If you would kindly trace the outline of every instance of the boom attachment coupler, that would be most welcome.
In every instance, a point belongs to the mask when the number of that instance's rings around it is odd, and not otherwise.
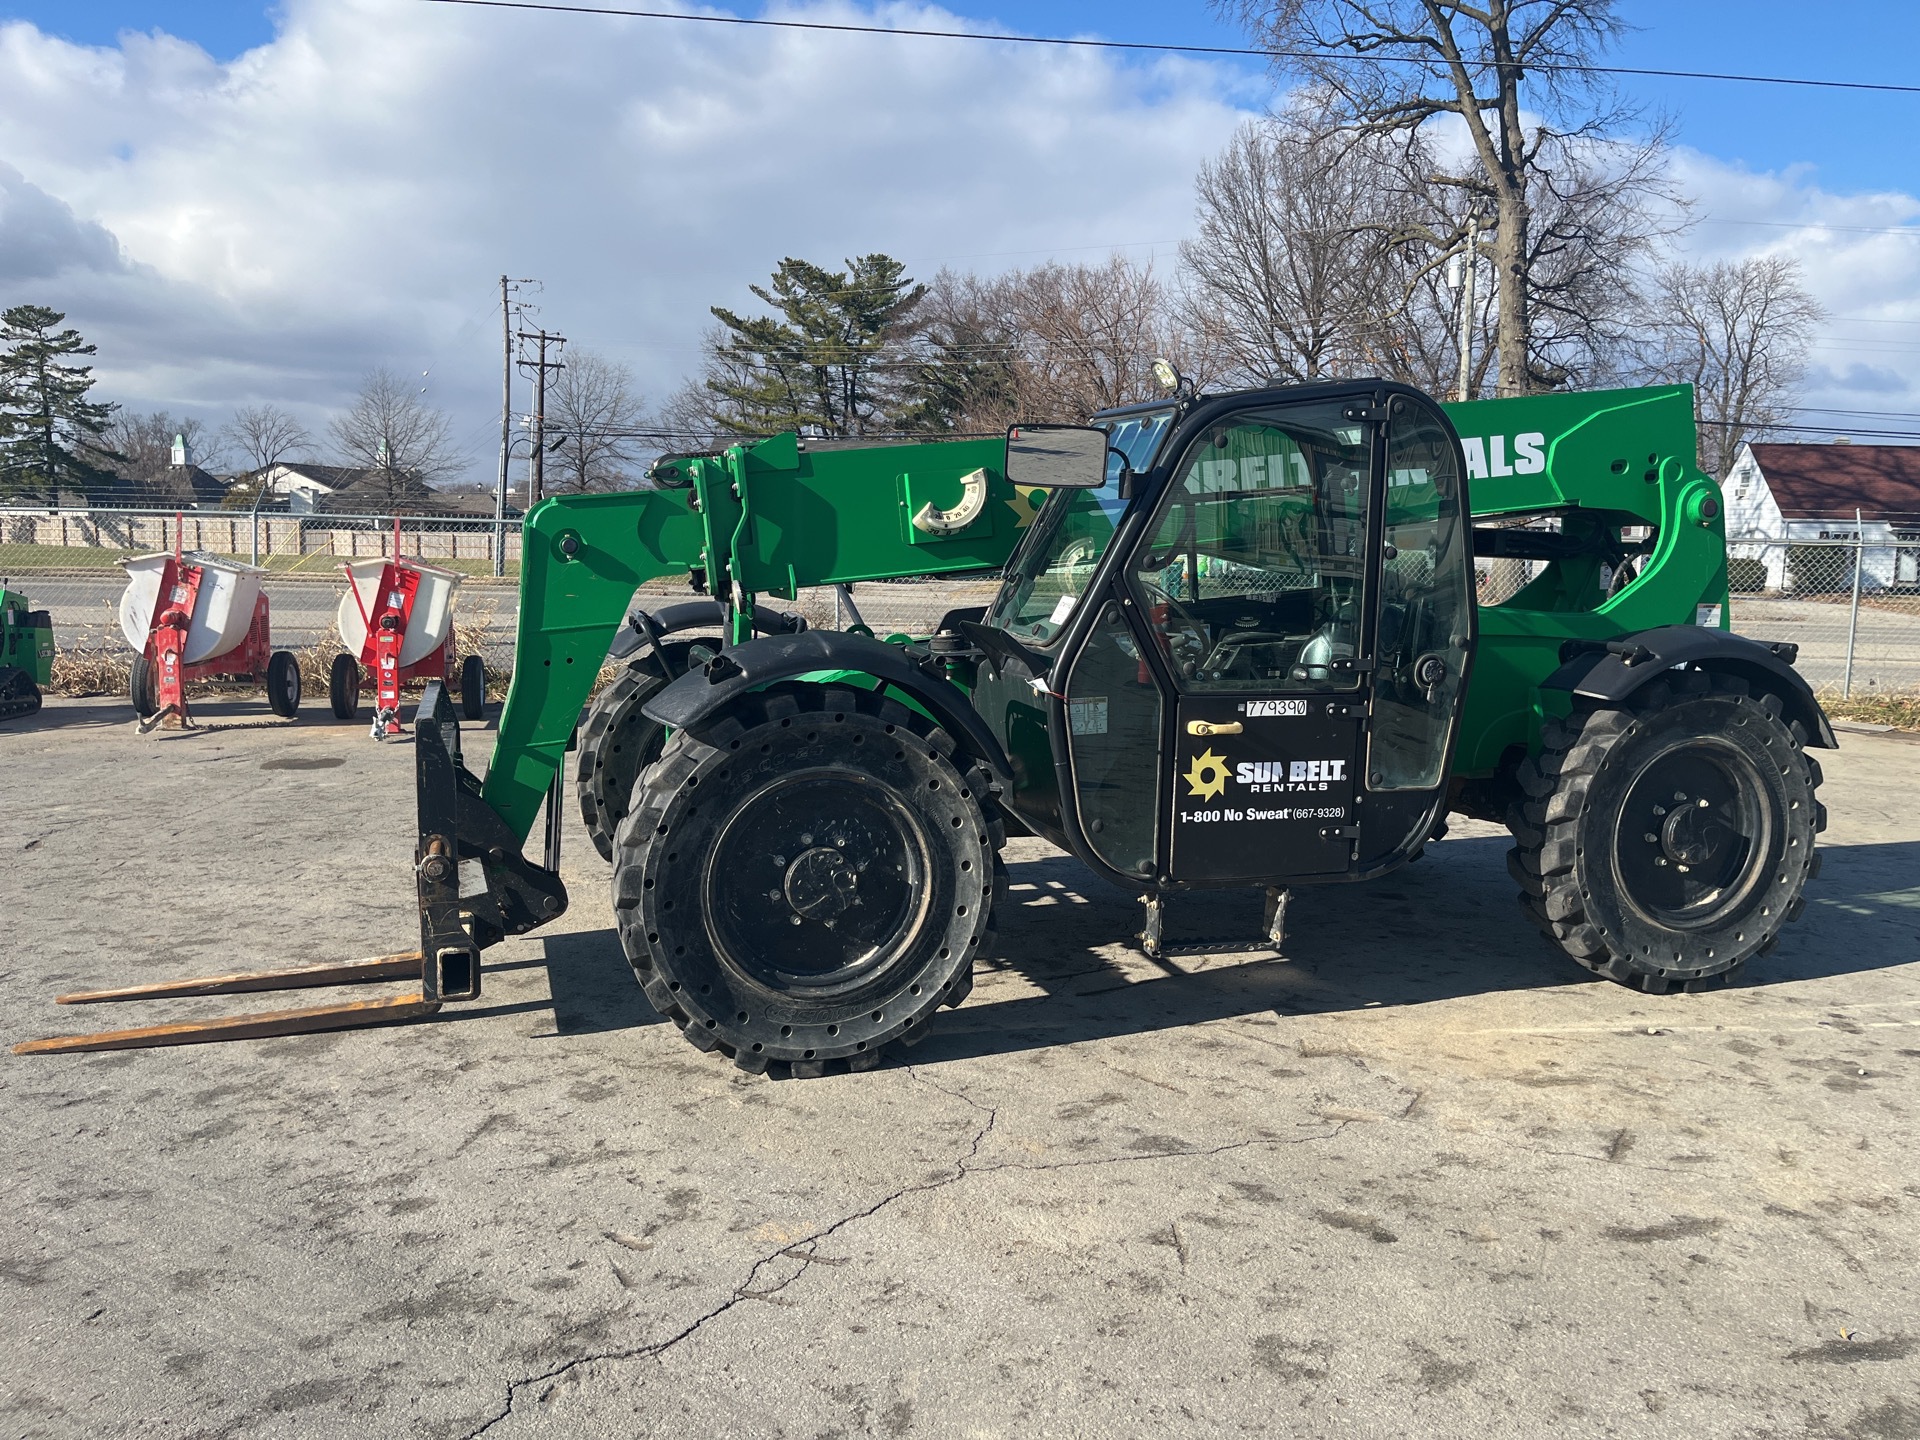
[[[481,798],[479,781],[463,766],[454,708],[440,681],[429,684],[415,723],[419,839],[414,863],[421,932],[421,949],[364,960],[262,972],[246,972],[67,994],[56,998],[59,1004],[86,1004],[338,986],[417,978],[418,988],[382,999],[211,1018],[23,1042],[13,1048],[16,1055],[143,1048],[301,1034],[398,1022],[433,1015],[447,1001],[477,999],[481,988],[481,952],[508,935],[523,933],[564,913],[568,897],[558,875],[529,863],[508,824]]]

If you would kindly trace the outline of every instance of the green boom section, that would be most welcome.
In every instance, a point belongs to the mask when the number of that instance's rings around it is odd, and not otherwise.
[[[576,721],[638,587],[651,580],[693,578],[736,604],[736,639],[749,633],[754,592],[794,598],[800,588],[909,575],[979,572],[1001,566],[1034,514],[1033,494],[1016,492],[1003,475],[1003,439],[809,449],[792,434],[672,463],[681,488],[552,498],[534,507],[525,520],[515,666],[484,788],[485,799],[524,841],[538,815],[542,799],[561,768]]]
[[[1551,516],[1568,535],[1615,539],[1645,532],[1652,544],[1631,581],[1607,593],[1602,559],[1596,554],[1554,561],[1504,602],[1478,608],[1479,639],[1454,762],[1454,774],[1471,778],[1491,775],[1511,748],[1537,749],[1541,722],[1556,697],[1539,686],[1559,666],[1561,644],[1571,639],[1601,640],[1664,625],[1705,622],[1725,629],[1728,615],[1723,504],[1716,481],[1698,469],[1692,391],[1686,385],[1457,403],[1444,407],[1461,436],[1467,459],[1472,512],[1483,524],[1504,517]]]
[[[1033,517],[1037,492],[1018,492],[1005,480],[1001,439],[898,445],[807,444],[789,434],[664,466],[681,488],[550,499],[532,509],[525,524],[516,664],[485,786],[485,799],[524,840],[564,760],[566,745],[637,587],[653,579],[692,578],[735,605],[735,639],[746,638],[756,593],[793,598],[801,588],[905,576],[976,573],[1001,567]],[[1614,541],[1643,527],[1654,539],[1633,580],[1608,594],[1599,553],[1552,561],[1506,602],[1479,609],[1480,639],[1454,766],[1461,776],[1490,775],[1511,747],[1536,747],[1546,699],[1538,686],[1558,666],[1561,643],[1697,620],[1703,613],[1726,624],[1725,529],[1715,483],[1697,469],[1691,392],[1684,386],[1459,403],[1444,407],[1463,438],[1474,516],[1484,521],[1549,515],[1564,533]]]

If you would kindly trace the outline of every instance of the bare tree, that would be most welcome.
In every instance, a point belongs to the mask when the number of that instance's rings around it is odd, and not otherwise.
[[[920,307],[922,354],[912,377],[912,402],[906,413],[906,428],[934,432],[992,432],[1023,418],[1041,421],[1045,416],[1023,414],[1023,383],[1029,373],[1015,298],[1019,276],[988,277],[943,270],[934,278]]]
[[[632,372],[625,366],[588,351],[574,350],[547,391],[546,427],[550,436],[545,485],[547,493],[583,493],[631,488],[636,480],[636,468],[645,448],[643,402],[635,392]]]
[[[1291,105],[1272,118],[1243,125],[1220,156],[1203,164],[1196,179],[1197,236],[1181,246],[1188,281],[1181,303],[1188,325],[1210,336],[1233,380],[1249,384],[1300,383],[1352,371],[1365,345],[1364,336],[1396,308],[1386,244],[1400,228],[1398,181],[1375,145],[1338,131],[1310,101]]]
[[[1810,346],[1825,313],[1804,286],[1798,262],[1783,256],[1763,256],[1702,266],[1674,263],[1660,270],[1655,284],[1652,329],[1656,350],[1650,367],[1655,378],[1694,386],[1701,466],[1709,473],[1724,478],[1743,444],[1762,437],[1788,419],[1788,403],[1805,369]]]
[[[911,314],[902,303],[887,313],[885,332],[873,325],[862,330],[859,354],[863,392],[886,400],[863,415],[859,433],[955,434],[992,432],[1016,421],[1079,420],[1100,409],[1152,398],[1158,390],[1151,369],[1155,356],[1168,355],[1201,384],[1221,372],[1206,331],[1184,323],[1170,288],[1150,266],[1116,256],[1099,264],[1048,264],[992,277],[942,271],[929,286],[913,288]],[[695,449],[745,435],[811,423],[836,434],[849,427],[822,408],[807,411],[806,366],[778,363],[771,329],[764,356],[733,341],[739,329],[730,327],[708,335],[704,373],[670,397],[661,410],[658,439],[669,449]],[[808,342],[796,355],[840,353],[828,344]],[[804,317],[817,326],[832,318],[824,312]]]
[[[1169,293],[1150,265],[1138,265],[1117,254],[1101,265],[1051,263],[1022,273],[1014,295],[1014,310],[1026,341],[1027,371],[1022,386],[1023,419],[1082,418],[1098,410],[1153,398],[1157,389],[1150,367],[1156,355],[1168,354],[1199,374],[1210,368],[1175,320]]]
[[[1523,394],[1577,379],[1563,352],[1596,339],[1595,321],[1618,309],[1619,293],[1606,293],[1621,251],[1645,247],[1659,227],[1653,216],[1667,195],[1657,161],[1665,135],[1656,129],[1629,162],[1607,151],[1601,139],[1634,119],[1590,67],[1622,31],[1615,0],[1215,0],[1222,9],[1239,15],[1274,49],[1279,62],[1312,78],[1330,96],[1334,114],[1361,136],[1397,137],[1408,145],[1407,173],[1454,197],[1438,208],[1448,223],[1407,234],[1437,256],[1462,243],[1467,212],[1484,207],[1493,225],[1481,248],[1494,264],[1495,362],[1500,394]],[[1466,134],[1466,153],[1449,162],[1426,140],[1434,120],[1457,116]],[[1596,248],[1579,225],[1610,209],[1629,211],[1638,224],[1612,226],[1616,239]]]
[[[452,441],[447,416],[423,402],[412,387],[383,367],[368,373],[353,407],[333,419],[329,428],[334,441],[351,463],[367,471],[367,478],[353,487],[356,501],[389,506],[426,498],[433,483],[453,476],[461,467],[461,457]]]
[[[114,413],[106,428],[106,442],[117,457],[110,466],[126,485],[125,498],[142,503],[196,503],[202,498],[182,477],[173,473],[174,444],[177,437],[184,440],[191,463],[204,468],[219,464],[218,437],[210,435],[204,423],[190,416],[178,416],[162,411],[144,413],[121,410]]]
[[[312,437],[292,414],[270,403],[239,408],[220,435],[235,451],[249,473],[258,474],[312,449]]]
[[[1169,355],[1203,382],[1218,370],[1206,336],[1183,325],[1169,289],[1150,267],[1116,256],[1097,264],[1051,264],[986,278],[943,271],[934,281],[920,311],[921,347],[914,392],[920,403],[910,414],[918,429],[988,431],[1015,421],[1077,421],[1097,410],[1153,398],[1157,390],[1150,367],[1155,356]]]
[[[712,394],[705,382],[713,374],[710,363],[703,375],[685,380],[659,407],[653,418],[649,442],[643,449],[656,455],[663,453],[681,454],[716,451],[737,438],[715,413]]]

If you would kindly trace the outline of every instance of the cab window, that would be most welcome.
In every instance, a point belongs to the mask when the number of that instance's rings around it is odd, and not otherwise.
[[[1358,655],[1363,608],[1372,434],[1370,427],[1344,418],[1345,402],[1334,401],[1241,412],[1212,427],[1182,456],[1155,527],[1129,566],[1155,638],[1183,688],[1201,691],[1352,688],[1360,682],[1356,669],[1337,663]]]

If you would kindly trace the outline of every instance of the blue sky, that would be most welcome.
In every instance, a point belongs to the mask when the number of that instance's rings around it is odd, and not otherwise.
[[[478,464],[497,434],[497,277],[504,271],[544,281],[542,319],[583,345],[630,364],[649,397],[663,399],[697,366],[710,304],[752,305],[746,286],[788,254],[827,260],[876,248],[901,257],[916,275],[1125,254],[1171,277],[1193,217],[1193,174],[1274,91],[1259,61],[1204,61],[469,9],[392,0],[0,0],[0,300],[17,295],[63,309],[100,348],[99,373],[109,399],[223,420],[237,404],[284,403],[319,432],[374,364],[411,376],[453,415]],[[1631,81],[1628,93],[1676,119],[1675,181],[1697,201],[1679,252],[1693,260],[1776,252],[1794,257],[1831,316],[1816,345],[1805,398],[1822,406],[1920,411],[1920,99],[1726,84]],[[1904,81],[1920,35],[1915,0],[1824,4],[1811,24],[1805,0],[1620,0],[1640,29],[1617,52],[1621,64]],[[1235,45],[1245,38],[1200,0],[949,0],[947,9],[995,29]],[[873,13],[873,0],[781,0],[785,8],[842,20]]]
[[[1920,5],[1911,0],[1856,0],[1810,7],[1802,0],[1623,0],[1622,13],[1636,28],[1613,56],[1621,65],[1912,83],[1911,59],[1920,48]],[[1920,183],[1920,161],[1910,140],[1920,117],[1920,96],[1874,96],[1710,82],[1638,80],[1625,81],[1630,96],[1675,116],[1681,141],[1726,161],[1761,170],[1810,165],[1824,184],[1837,189],[1914,188]],[[46,31],[87,44],[112,46],[121,30],[160,30],[195,42],[221,61],[273,39],[275,6],[255,0],[0,0],[0,18],[28,19]],[[1093,34],[1112,39],[1239,45],[1247,37],[1202,0],[1022,0],[1019,4],[950,0],[948,9],[982,21],[995,20],[1020,33]],[[743,4],[734,13],[764,13],[766,5]],[[552,24],[594,24],[554,16]]]

